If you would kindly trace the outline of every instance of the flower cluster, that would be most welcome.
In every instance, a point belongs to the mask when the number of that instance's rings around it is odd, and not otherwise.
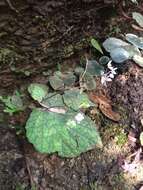
[[[111,63],[113,61],[111,60],[110,60],[107,65],[107,66],[109,70],[107,73],[104,73],[103,71],[101,78],[101,82],[105,87],[107,84],[107,82],[111,82],[113,78],[114,78],[117,73],[116,72],[117,68],[114,68]]]

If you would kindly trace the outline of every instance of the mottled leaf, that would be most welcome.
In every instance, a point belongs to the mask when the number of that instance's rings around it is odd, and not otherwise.
[[[63,80],[58,76],[54,75],[55,76],[50,76],[49,79],[50,84],[53,89],[55,90],[59,90],[63,88],[64,86]]]
[[[49,77],[49,80],[50,84],[54,90],[58,90],[66,86],[69,87],[73,86],[76,80],[76,76],[72,73],[74,72],[61,73],[60,71],[56,71],[58,72],[55,72],[53,76]]]
[[[88,90],[95,90],[96,88],[96,82],[93,76],[88,73],[87,72],[84,76],[83,80],[85,89]]]
[[[64,157],[75,157],[80,155],[80,153],[85,152],[94,148],[96,145],[101,147],[102,145],[101,139],[95,127],[95,125],[93,121],[82,113],[78,112],[74,112],[72,111],[65,114],[61,114],[50,112],[43,111],[38,109],[35,109],[31,114],[26,124],[26,134],[29,140],[39,152],[44,153],[49,153],[49,154],[57,152],[59,156]]]
[[[88,72],[90,74],[94,76],[101,76],[104,71],[104,67],[98,64],[99,63],[95,60],[89,60],[88,63],[86,72]]]
[[[65,107],[65,105],[63,101],[62,95],[53,93],[49,93],[46,97],[46,98],[43,99],[41,103],[42,103],[42,105],[48,108],[53,107]]]
[[[38,83],[33,83],[29,85],[28,90],[28,91],[33,99],[39,101],[37,102],[41,102],[44,97],[46,97],[46,96],[48,92],[48,87],[45,85]]]
[[[63,96],[64,102],[66,105],[68,107],[74,110],[79,110],[81,108],[87,108],[91,106],[95,106],[94,105],[89,99],[87,95],[83,92],[81,93],[79,89],[72,89],[74,90],[69,90],[65,91]]]

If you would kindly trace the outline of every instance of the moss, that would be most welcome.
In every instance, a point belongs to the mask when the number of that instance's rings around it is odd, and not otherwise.
[[[62,53],[64,53],[64,57],[67,58],[74,54],[74,49],[73,45],[69,45],[64,48],[64,52]]]
[[[116,144],[120,146],[121,148],[127,141],[127,136],[123,130],[118,133],[120,134],[117,134],[115,138],[116,140]]]
[[[13,65],[11,64],[15,63],[15,60],[17,60],[19,56],[18,55],[17,53],[12,50],[11,50],[7,48],[1,48],[0,51],[0,65],[5,64]]]
[[[106,188],[102,185],[98,183],[100,182],[92,182],[94,183],[90,183],[88,187],[84,187],[79,190],[104,190],[108,189]]]

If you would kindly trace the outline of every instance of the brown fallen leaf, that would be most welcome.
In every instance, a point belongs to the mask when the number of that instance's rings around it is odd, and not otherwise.
[[[109,100],[106,96],[100,95],[96,95],[92,93],[90,94],[89,95],[90,100],[94,102],[95,103],[99,104],[99,108],[104,115],[110,119],[114,121],[119,121],[120,119],[120,115],[112,110],[112,104],[111,100]]]
[[[110,105],[112,103],[106,96],[100,95],[101,96],[91,93],[89,95],[90,100],[94,102],[99,104],[103,104]]]
[[[114,121],[119,121],[120,119],[120,115],[112,110],[111,106],[109,107],[107,107],[102,104],[101,105],[100,103],[99,108],[104,115],[110,119]]]

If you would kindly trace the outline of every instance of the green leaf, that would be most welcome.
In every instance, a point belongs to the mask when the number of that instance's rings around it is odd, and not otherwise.
[[[24,107],[23,102],[21,98],[18,94],[13,94],[15,95],[4,97],[0,96],[0,101],[2,101],[5,105],[4,113],[5,112],[6,112],[10,114],[20,111],[24,110]]]
[[[96,88],[96,82],[93,76],[88,73],[87,72],[84,76],[83,80],[84,84],[86,90],[95,90]]]
[[[79,155],[83,152],[93,149],[96,145],[101,147],[102,145],[101,139],[95,127],[95,125],[93,121],[82,113],[78,112],[74,112],[72,111],[65,114],[61,114],[50,112],[43,111],[38,109],[35,109],[31,114],[27,122],[26,127],[26,134],[29,140],[39,152],[44,153],[49,153],[49,154],[53,153],[58,152],[58,155],[62,157],[75,157]]]
[[[63,80],[57,75],[53,75],[55,76],[50,76],[49,79],[50,84],[53,89],[55,90],[59,90],[63,88],[64,86],[64,84]]]
[[[88,60],[88,63],[86,72],[87,72],[93,76],[101,76],[104,71],[104,67],[98,64],[99,63],[95,60]]]
[[[53,76],[49,77],[49,80],[50,84],[54,90],[59,90],[66,86],[73,86],[76,80],[76,76],[72,73],[74,72],[61,73],[60,71],[56,71]]]
[[[143,132],[141,132],[140,137],[140,142],[143,147]]]
[[[129,53],[129,57],[130,59],[133,58],[134,55],[141,55],[141,52],[140,51],[136,46],[132,45],[127,45],[129,46],[124,46],[123,49],[124,49]]]
[[[42,105],[44,105],[48,108],[53,107],[65,107],[65,105],[63,101],[62,95],[59,94],[49,93],[48,96],[45,97],[47,98],[43,99],[42,103],[41,101]]]
[[[88,96],[84,93],[83,92],[81,93],[79,89],[75,89],[71,90],[68,90],[64,92],[63,97],[64,102],[68,108],[70,108],[76,111],[77,111],[81,108],[87,108],[91,106],[95,106],[94,105],[89,99]]]
[[[91,41],[92,46],[102,54],[103,54],[102,48],[101,47],[96,39],[92,38]]]
[[[139,56],[140,55],[137,55],[133,56],[133,61],[134,59],[135,63],[141,67],[143,67],[143,57]]]
[[[99,63],[102,65],[107,65],[110,60],[111,59],[107,56],[102,56],[101,58],[100,56]]]
[[[133,19],[137,22],[140,27],[143,27],[143,15],[137,12],[133,12],[132,15]]]
[[[39,101],[37,102],[41,102],[43,98],[45,98],[48,93],[48,87],[45,85],[38,83],[34,83],[30,84],[30,86],[28,87],[28,91],[33,99]]]
[[[113,37],[109,37],[111,38],[107,38],[103,43],[103,46],[106,51],[110,53],[112,51],[117,48],[118,48],[130,45],[129,43],[123,41],[123,40]]]
[[[138,37],[137,35],[130,33],[129,33],[125,35],[126,40],[138,48],[143,50],[143,37]]]
[[[63,78],[64,84],[66,86],[73,86],[76,80],[76,76],[72,73],[74,72],[69,72],[64,75],[63,73],[63,77],[62,75]]]

